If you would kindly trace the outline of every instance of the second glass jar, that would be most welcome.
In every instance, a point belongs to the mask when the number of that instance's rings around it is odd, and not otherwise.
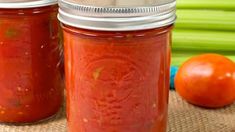
[[[61,73],[61,66],[60,61],[61,61],[59,41],[59,27],[57,19],[57,8],[58,10],[57,2],[53,0],[45,1],[39,1],[34,2],[30,1],[15,2],[13,1],[6,3],[0,1],[0,77],[0,122],[9,123],[32,123],[49,117],[57,113],[62,105],[63,95],[63,81]]]

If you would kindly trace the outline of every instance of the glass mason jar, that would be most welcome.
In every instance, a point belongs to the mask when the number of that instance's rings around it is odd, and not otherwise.
[[[41,120],[49,117],[57,113],[61,106],[63,98],[63,80],[60,72],[61,69],[60,60],[61,62],[59,40],[59,27],[57,19],[57,10],[58,8],[56,0],[38,0],[34,1],[24,0],[0,0],[0,122],[9,123],[29,123]]]
[[[171,34],[172,26],[175,20],[175,6],[176,4],[174,0],[151,1],[143,1],[137,0],[130,2],[127,0],[117,0],[112,2],[105,0],[101,2],[93,0],[80,1],[64,0],[59,0],[60,7],[58,17],[62,24],[64,40],[65,67],[67,96],[67,115],[69,132],[166,132],[169,83],[169,78]]]

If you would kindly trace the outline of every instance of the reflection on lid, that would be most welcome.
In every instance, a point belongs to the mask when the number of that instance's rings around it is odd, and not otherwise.
[[[128,7],[145,6],[153,6],[165,4],[170,3],[176,0],[67,0],[73,2],[74,2],[81,5],[95,6],[99,6],[100,8],[100,6],[111,7]]]
[[[151,29],[165,26],[170,25],[175,21],[176,17],[175,13],[176,9],[176,0],[59,0],[59,13],[58,17],[61,22],[68,25],[80,28],[93,30],[108,31],[130,31]]]

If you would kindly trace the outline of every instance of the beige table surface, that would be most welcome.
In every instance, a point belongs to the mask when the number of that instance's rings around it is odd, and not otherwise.
[[[169,113],[169,117],[168,132],[235,132],[235,104],[225,108],[216,110],[204,109],[191,105],[181,99],[176,93],[172,91],[170,94]],[[66,129],[65,109],[63,108],[56,116],[48,121],[33,125],[18,126],[0,125],[0,132],[66,132],[67,127]]]

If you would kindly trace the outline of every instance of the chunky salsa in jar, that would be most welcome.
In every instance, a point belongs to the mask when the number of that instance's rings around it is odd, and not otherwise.
[[[9,123],[29,123],[41,120],[49,117],[55,114],[60,109],[63,97],[63,82],[61,74],[61,65],[60,63],[61,59],[60,54],[58,22],[56,17],[57,13],[57,8],[56,1],[52,0],[22,1],[16,1],[6,2],[0,1],[0,122]]]
[[[170,50],[172,25],[175,19],[175,11],[174,13],[175,2],[154,7],[145,7],[119,8],[114,5],[107,7],[84,6],[83,3],[79,3],[65,0],[61,0],[60,4],[59,19],[62,23],[64,39],[67,100],[67,116],[69,132],[166,132],[169,82]],[[148,8],[150,12],[143,12],[147,10]]]

